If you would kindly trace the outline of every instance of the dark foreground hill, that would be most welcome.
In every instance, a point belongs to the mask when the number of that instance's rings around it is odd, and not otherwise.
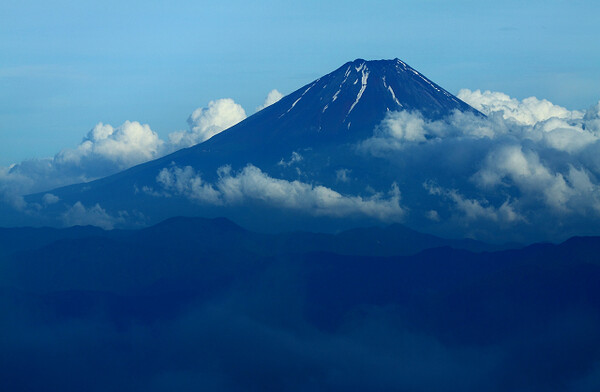
[[[398,226],[355,230],[334,235],[303,233],[268,235],[248,231],[228,221],[176,218],[143,230],[108,232],[76,227],[66,231],[43,229],[4,230],[2,245],[0,299],[0,383],[5,390],[132,390],[149,391],[186,390],[378,391],[382,390],[459,391],[598,391],[600,348],[600,238],[579,236],[560,244],[537,244],[517,249],[495,250],[479,242],[450,241],[423,235]]]

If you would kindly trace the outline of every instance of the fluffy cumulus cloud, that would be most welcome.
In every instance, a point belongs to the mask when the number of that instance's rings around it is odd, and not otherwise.
[[[542,202],[553,209],[561,212],[578,211],[582,213],[594,212],[600,213],[600,187],[589,171],[582,167],[576,168],[570,163],[563,173],[554,171],[543,163],[535,151],[527,150],[517,144],[496,149],[489,153],[482,168],[472,178],[483,188],[492,188],[516,186],[523,195],[531,197],[533,202]]]
[[[175,132],[169,135],[169,141],[173,146],[181,148],[186,147],[203,142],[226,129],[230,128],[246,118],[246,112],[242,107],[231,99],[226,98],[209,102],[208,107],[195,109],[188,119],[189,131],[185,131]]]
[[[272,89],[268,94],[263,104],[257,108],[257,112],[279,101],[284,95],[276,89]]]
[[[446,200],[454,211],[461,211],[465,220],[484,219],[497,222],[528,222],[527,213],[541,209],[556,216],[600,217],[600,103],[584,111],[573,111],[533,97],[519,101],[502,93],[461,90],[458,96],[486,115],[456,112],[444,120],[430,121],[417,112],[389,112],[372,136],[357,146],[359,152],[396,161],[404,165],[420,163],[420,167],[405,167],[414,173],[427,172],[425,180],[429,194]],[[430,185],[444,181],[446,185]]]
[[[502,134],[507,134],[510,130],[500,121],[482,117],[472,113],[455,112],[449,120],[430,121],[424,118],[420,112],[398,111],[388,112],[382,123],[374,131],[373,137],[364,141],[358,146],[359,150],[366,151],[377,156],[382,156],[412,147],[416,144],[435,142],[451,137],[492,138]]]
[[[150,129],[149,125],[127,121],[120,126],[115,128],[108,124],[98,123],[75,149],[65,149],[55,156],[54,160],[57,165],[70,165],[83,167],[92,166],[87,169],[92,173],[97,165],[102,164],[114,167],[117,171],[157,157],[162,153],[164,143],[155,132]]]
[[[375,218],[384,221],[400,221],[406,212],[400,204],[400,192],[396,184],[392,184],[391,190],[386,194],[377,194],[367,197],[348,195],[343,195],[328,187],[297,181],[290,181],[274,178],[253,165],[249,164],[237,174],[228,166],[221,167],[218,171],[219,177],[217,182],[213,184],[205,182],[197,172],[189,166],[184,168],[174,167],[162,169],[158,175],[156,181],[165,191],[184,196],[202,203],[218,205],[232,205],[239,204],[247,200],[262,202],[266,205],[287,209],[298,210],[314,215],[340,217],[356,215],[361,215]]]
[[[428,121],[418,112],[401,111],[388,113],[380,125],[375,129],[373,137],[363,142],[360,147],[375,154],[379,154],[412,146],[416,143],[437,142],[449,138],[480,138],[497,139],[509,136],[523,142],[527,140],[553,149],[572,153],[583,149],[597,142],[600,137],[600,103],[585,111],[570,111],[545,100],[541,101],[533,97],[520,101],[500,93],[461,90],[460,97],[485,114],[486,118],[472,113],[455,112],[446,120]]]
[[[72,149],[65,149],[61,151],[52,158],[27,160],[9,167],[0,169],[0,192],[7,198],[50,189],[74,183],[84,182],[108,175],[160,156],[165,152],[165,143],[148,125],[127,121],[117,128],[110,125],[99,123],[90,131],[78,146]]]
[[[467,89],[462,89],[456,96],[483,113],[487,115],[498,112],[502,113],[503,118],[512,120],[519,123],[527,125],[532,125],[552,118],[556,118],[568,120],[578,119],[582,117],[583,113],[579,111],[570,111],[563,107],[554,104],[544,99],[540,100],[535,97],[530,97],[521,101],[515,98],[512,98],[504,93],[487,91],[483,92],[479,90],[472,91]]]
[[[246,116],[244,109],[231,99],[219,99],[209,103],[207,107],[198,108],[188,118],[189,130],[172,132],[166,140],[162,140],[156,132],[151,129],[149,125],[133,121],[127,121],[116,127],[109,124],[99,123],[93,127],[76,147],[64,149],[51,158],[31,159],[6,167],[0,167],[0,202],[22,211],[27,207],[22,195],[48,190],[75,183],[87,182],[99,178],[110,175],[133,166],[162,156],[183,147],[188,147],[201,142],[243,120]],[[52,204],[52,198],[44,198],[44,205]]]

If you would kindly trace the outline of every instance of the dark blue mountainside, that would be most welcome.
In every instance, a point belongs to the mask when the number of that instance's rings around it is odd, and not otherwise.
[[[66,210],[79,201],[88,208],[98,204],[111,216],[120,218],[114,221],[117,227],[132,227],[151,224],[176,215],[213,217],[224,216],[251,228],[261,230],[335,230],[384,222],[400,221],[400,206],[395,213],[378,212],[377,198],[385,198],[395,184],[400,185],[406,172],[399,171],[387,162],[357,151],[358,143],[371,137],[387,114],[398,110],[418,111],[430,119],[441,119],[457,110],[481,115],[475,110],[398,59],[394,60],[368,61],[358,59],[349,63],[288,95],[279,101],[205,142],[97,181],[65,187],[50,191],[61,200],[40,214],[36,224],[61,225]],[[298,207],[307,197],[297,195],[298,203],[288,203],[283,200],[274,201],[261,186],[301,188],[318,198],[317,204],[329,203],[326,208],[308,204]],[[224,169],[237,180],[236,186],[245,188],[240,197],[227,198],[225,184],[216,185],[224,176]],[[325,187],[343,196],[338,204],[345,205],[337,212],[318,187]],[[418,203],[422,198],[422,180],[418,179],[418,190],[412,194],[401,188],[403,200],[413,200]],[[164,169],[172,171],[168,191],[158,177]],[[240,172],[248,165],[259,168],[262,179],[256,178],[256,170],[243,178]],[[202,184],[219,189],[211,198],[195,193],[203,191]],[[29,202],[41,203],[42,194],[27,197]],[[194,172],[187,171],[175,178],[176,171],[189,166]],[[244,182],[251,175],[262,184]],[[307,191],[302,183],[315,188]],[[193,176],[201,177],[201,181],[194,182]]]
[[[325,143],[341,144],[363,140],[372,136],[373,130],[381,121],[387,112],[400,110],[419,111],[428,119],[440,119],[450,114],[455,110],[477,112],[473,108],[428,79],[399,59],[368,61],[358,59],[344,65],[333,72],[320,78],[288,95],[281,100],[205,143],[203,148],[218,149],[225,147],[235,149],[240,147],[277,148],[281,154],[287,148],[297,149],[305,147],[315,147]]]
[[[490,247],[481,243],[443,240],[396,226],[355,230],[336,235],[301,233],[266,235],[246,230],[225,219],[174,218],[143,230],[107,231],[84,227],[65,229],[3,229],[0,233],[0,386],[7,391],[123,390],[134,391],[210,390],[347,391],[415,390],[424,391],[597,391],[600,354],[600,237],[574,238],[560,244],[538,244],[519,249],[479,252]]]

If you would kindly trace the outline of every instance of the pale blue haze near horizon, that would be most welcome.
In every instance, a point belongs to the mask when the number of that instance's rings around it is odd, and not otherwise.
[[[99,122],[118,126],[128,119],[149,124],[161,137],[187,127],[186,119],[193,110],[219,98],[232,98],[252,114],[272,88],[287,94],[355,58],[376,59],[398,57],[455,94],[462,88],[500,91],[520,99],[535,95],[571,109],[585,109],[600,100],[600,54],[598,50],[600,3],[593,1],[516,1],[492,2],[468,1],[274,2],[111,1],[3,1],[0,5],[0,167],[29,158],[50,157],[62,149],[76,146],[87,132]]]

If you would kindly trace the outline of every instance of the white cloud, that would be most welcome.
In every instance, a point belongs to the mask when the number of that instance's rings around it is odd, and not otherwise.
[[[341,182],[345,183],[350,182],[350,178],[349,175],[351,172],[351,170],[349,169],[339,169],[337,170],[336,171],[336,182]]]
[[[289,167],[303,160],[303,156],[298,153],[294,151],[291,155],[289,161],[284,161],[283,157],[277,165]]]
[[[201,141],[237,123],[246,117],[244,109],[229,98],[209,102],[208,107],[196,109],[189,117],[190,131],[175,132],[169,135],[169,142],[161,140],[157,133],[152,130],[149,125],[133,121],[127,121],[117,127],[107,124],[99,123],[90,130],[78,146],[64,149],[51,158],[35,159],[26,160],[8,167],[0,167],[0,197],[14,207],[21,209],[25,207],[22,195],[48,190],[75,183],[86,182],[110,175],[138,164],[158,158],[179,148],[188,147]]]
[[[138,164],[162,156],[164,149],[164,143],[148,125],[127,121],[117,128],[100,123],[93,128],[75,149],[64,149],[52,158],[27,160],[6,168],[0,168],[0,193],[16,195],[22,195],[47,190],[74,183],[84,182],[112,174]]]
[[[456,189],[445,189],[431,182],[426,182],[423,185],[431,195],[443,196],[453,202],[455,209],[463,214],[463,217],[470,221],[473,221],[481,219],[510,224],[515,222],[524,221],[524,219],[516,210],[509,200],[504,201],[499,207],[495,207],[489,204],[487,200],[470,199],[465,197]],[[439,214],[435,211],[428,211],[429,218],[433,220],[439,220]]]
[[[156,180],[165,190],[172,191],[178,194],[184,195],[190,198],[201,201],[213,204],[221,204],[221,196],[220,192],[214,189],[212,185],[205,183],[192,167],[187,166],[184,168],[174,167],[162,169],[157,176]]]
[[[84,226],[85,225],[90,225],[97,226],[106,230],[113,229],[115,224],[119,221],[119,219],[111,216],[98,204],[95,205],[87,209],[82,203],[78,201],[62,215],[63,224],[68,227],[78,225]]]
[[[587,110],[584,116],[584,123],[588,131],[591,132],[597,136],[600,136],[600,100],[598,103]]]
[[[60,199],[59,197],[55,195],[50,193],[46,193],[43,197],[42,200],[45,205],[49,205],[57,203]]]
[[[487,117],[456,111],[446,119],[437,121],[428,121],[418,112],[389,112],[379,126],[374,130],[373,137],[361,142],[358,150],[367,151],[377,156],[383,156],[420,143],[435,143],[448,138],[462,139],[466,138],[475,139],[483,138],[494,139],[505,137],[515,138],[521,142],[531,141],[556,150],[574,153],[582,150],[600,140],[600,103],[585,111],[571,111],[547,101],[531,97],[520,101],[502,93],[461,90],[459,97],[487,115]]]
[[[535,97],[530,97],[520,101],[505,94],[500,92],[496,92],[475,90],[462,89],[456,96],[483,113],[487,115],[497,112],[501,112],[505,120],[511,120],[524,125],[533,125],[539,122],[547,120],[551,118],[557,118],[570,120],[582,118],[583,113],[579,111],[570,111],[563,107],[554,104],[544,99],[540,100]]]
[[[400,193],[397,185],[393,184],[387,195],[377,194],[368,197],[343,195],[329,188],[297,181],[291,181],[273,178],[256,167],[249,164],[240,173],[233,173],[230,167],[225,166],[218,169],[219,179],[215,184],[209,184],[202,180],[201,176],[190,167],[181,168],[177,167],[166,168],[160,171],[157,177],[157,181],[165,190],[175,192],[191,199],[206,203],[218,205],[229,205],[242,203],[247,200],[261,201],[266,205],[295,210],[300,210],[313,215],[340,217],[354,215],[363,215],[376,218],[383,221],[400,221],[406,212],[400,205]]]
[[[499,186],[506,187],[516,186],[523,198],[539,199],[548,206],[560,212],[569,212],[574,210],[583,213],[590,209],[600,212],[600,186],[592,181],[589,172],[582,168],[577,169],[570,164],[565,172],[555,172],[542,162],[536,151],[524,150],[520,145],[498,147],[487,155],[484,165],[472,178],[483,188],[493,189]]]
[[[507,134],[509,131],[505,124],[497,118],[487,118],[471,113],[456,111],[448,118],[444,120],[432,121],[425,119],[420,112],[398,111],[389,111],[382,122],[375,129],[372,137],[359,144],[358,149],[372,154],[376,156],[384,156],[410,147],[418,144],[435,143],[441,140],[451,138],[470,138],[474,139],[487,138],[494,138],[498,136]]]
[[[205,141],[217,134],[235,125],[246,118],[246,111],[238,104],[231,99],[227,98],[208,102],[208,107],[196,109],[188,118],[189,132],[182,131],[174,132],[169,135],[169,142],[176,148],[188,147]]]
[[[437,222],[439,222],[441,219],[438,212],[435,210],[430,210],[426,212],[426,217],[430,220]]]
[[[16,210],[21,211],[25,210],[27,208],[27,204],[23,197],[23,196],[15,194],[11,192],[4,192],[0,194],[0,201],[8,205]]]
[[[279,101],[284,95],[277,90],[273,88],[268,94],[263,104],[257,108],[257,111],[263,110],[265,108]]]
[[[573,125],[564,120],[557,118],[552,118],[534,125],[533,132],[538,132],[541,140],[548,146],[557,150],[565,151],[571,153],[576,152],[594,143],[599,139],[599,135],[591,132],[585,127],[583,123]]]
[[[87,164],[98,165],[98,161],[114,166],[118,171],[157,157],[161,155],[164,143],[155,132],[150,129],[150,125],[127,121],[115,129],[109,124],[98,123],[88,134],[81,144],[74,149],[65,149],[55,156],[54,162],[61,165],[73,164],[83,166]]]
[[[374,131],[373,136],[358,145],[358,151],[389,159],[404,165],[420,163],[420,167],[405,168],[408,172],[417,173],[426,171],[433,180],[445,182],[449,185],[444,192],[437,192],[470,218],[487,216],[490,220],[520,216],[524,216],[536,209],[545,208],[559,216],[575,214],[581,217],[597,216],[600,203],[600,102],[586,111],[570,111],[545,100],[530,98],[520,101],[501,93],[461,90],[460,97],[488,115],[484,117],[468,113],[455,112],[444,120],[429,121],[416,112],[390,112]],[[499,200],[502,196],[511,200],[511,204],[503,206]],[[497,207],[487,204],[486,199],[495,201]]]

